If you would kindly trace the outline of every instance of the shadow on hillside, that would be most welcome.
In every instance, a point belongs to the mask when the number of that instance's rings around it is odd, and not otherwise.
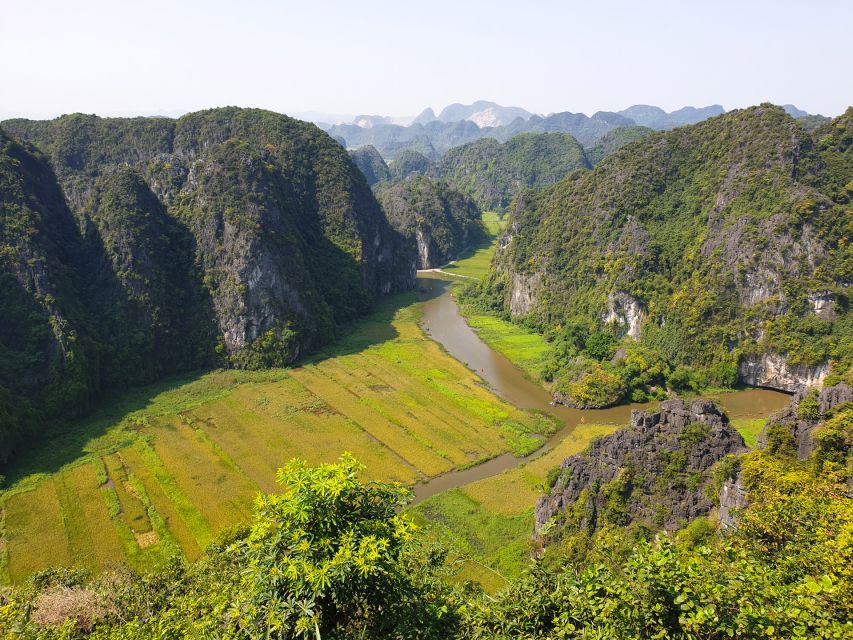
[[[230,376],[228,370],[204,370],[168,378],[149,385],[128,389],[99,404],[83,419],[68,422],[57,421],[49,425],[37,437],[40,442],[16,454],[0,473],[6,474],[8,488],[32,474],[50,474],[94,451],[106,453],[117,450],[134,442],[139,436],[135,428],[114,429],[133,413],[150,409],[151,414],[176,414],[205,401],[205,397],[216,395],[225,387],[238,385],[242,376],[249,382],[254,374],[234,371]],[[334,357],[358,353],[370,347],[397,338],[399,334],[393,325],[394,317],[402,310],[419,301],[424,301],[442,294],[449,283],[437,280],[425,283],[419,277],[415,291],[389,296],[378,301],[373,311],[342,331],[342,337],[334,343],[298,361],[296,365],[315,364]],[[180,392],[171,402],[157,397],[172,391]],[[207,382],[203,378],[220,371],[224,377],[220,382],[214,374]],[[258,379],[270,380],[270,375],[257,372]],[[197,387],[188,388],[181,394],[180,388],[197,382]]]
[[[330,358],[359,353],[370,347],[395,339],[399,335],[393,324],[396,315],[402,310],[418,302],[424,302],[439,296],[450,286],[451,282],[440,278],[418,277],[414,291],[393,295],[382,299],[378,302],[374,311],[364,318],[357,320],[342,331],[342,337],[332,344],[301,360],[296,364],[316,364]]]
[[[470,246],[453,259],[453,262],[457,262],[471,258],[479,251],[490,248],[495,242],[497,236],[489,234],[487,234],[484,238]]]

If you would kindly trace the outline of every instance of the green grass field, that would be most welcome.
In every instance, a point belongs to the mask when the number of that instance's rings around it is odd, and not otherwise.
[[[757,443],[757,438],[763,429],[766,421],[764,418],[740,418],[731,420],[732,425],[740,433],[748,447],[755,448]]]
[[[489,392],[475,375],[425,336],[418,325],[421,307],[412,293],[385,300],[374,314],[357,325],[346,339],[298,368],[258,372],[218,371],[126,393],[85,421],[50,436],[9,470],[9,488],[0,494],[0,567],[3,581],[20,582],[35,570],[56,565],[79,565],[96,571],[121,560],[140,570],[156,566],[177,551],[195,558],[222,529],[248,520],[257,491],[274,491],[275,470],[291,457],[301,457],[312,463],[329,462],[348,450],[367,465],[367,478],[408,484],[511,451],[520,454],[533,450],[539,441],[533,435],[554,430],[553,421],[512,407]]]
[[[453,549],[454,559],[461,567],[458,579],[477,581],[490,593],[504,586],[509,579],[517,577],[529,566],[534,507],[537,500],[546,490],[545,484],[548,471],[569,456],[583,451],[593,439],[612,433],[621,425],[580,425],[565,437],[557,446],[524,465],[494,476],[437,495],[411,509],[416,520],[432,538]]]
[[[519,368],[531,379],[545,384],[541,377],[541,367],[550,349],[550,345],[542,335],[493,315],[482,313],[464,305],[460,305],[460,309],[469,325],[486,344],[506,357]]]
[[[487,231],[488,235],[482,242],[467,251],[463,256],[442,268],[446,273],[478,279],[486,275],[489,271],[498,238],[507,224],[508,214],[500,214],[493,212],[484,212],[481,218]]]

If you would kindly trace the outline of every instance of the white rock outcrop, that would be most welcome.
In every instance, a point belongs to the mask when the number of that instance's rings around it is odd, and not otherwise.
[[[645,316],[639,300],[629,294],[622,292],[611,292],[607,298],[607,311],[602,318],[605,323],[613,323],[625,326],[627,329],[627,335],[635,340],[639,340],[641,329],[641,323]]]
[[[772,352],[759,355],[750,354],[744,357],[739,366],[739,374],[743,383],[751,386],[766,387],[789,392],[795,392],[809,387],[821,385],[829,370],[829,363],[823,363],[813,366],[802,364],[790,364],[784,355]]]
[[[509,304],[512,315],[525,315],[531,310],[536,300],[536,293],[541,279],[539,274],[524,274],[514,273],[512,277],[512,284]]]

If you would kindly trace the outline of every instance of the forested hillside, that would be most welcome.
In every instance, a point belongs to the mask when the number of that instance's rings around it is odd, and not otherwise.
[[[700,124],[648,136],[613,153],[590,172],[574,172],[556,186],[520,196],[494,262],[494,272],[479,290],[468,293],[485,307],[497,309],[545,332],[553,341],[553,356],[545,368],[545,377],[553,377],[556,398],[568,404],[588,407],[659,396],[666,387],[730,386],[739,381],[791,391],[822,381],[830,371],[849,367],[853,335],[847,289],[853,278],[851,252],[852,110],[811,134],[779,107],[764,105],[715,117]]]
[[[350,152],[350,156],[355,164],[364,175],[369,185],[372,186],[381,181],[390,179],[391,175],[389,168],[380,154],[374,147],[369,145]]]
[[[592,166],[596,165],[607,156],[629,143],[643,138],[654,132],[649,127],[637,126],[627,126],[614,129],[606,134],[597,142],[595,146],[586,150],[586,156]]]
[[[446,180],[450,185],[474,199],[482,210],[505,209],[517,193],[526,188],[547,186],[562,180],[570,171],[591,167],[581,146],[570,134],[544,133],[540,134],[521,134],[502,144],[491,138],[487,138],[452,149],[443,158],[430,168],[429,175]]]
[[[2,432],[22,434],[52,416],[78,412],[105,389],[151,381],[169,373],[222,363],[251,368],[282,365],[335,337],[343,324],[368,310],[377,296],[414,286],[415,250],[391,228],[363,177],[342,148],[317,127],[272,112],[226,108],[190,114],[177,120],[140,118],[127,120],[74,115],[44,122],[17,120],[3,122],[0,236],[2,240],[3,317],[2,338]],[[16,438],[2,438],[0,457],[7,457]]]
[[[426,173],[432,164],[429,158],[417,151],[410,149],[398,154],[389,167],[392,178],[396,180],[402,180],[415,173]]]
[[[480,220],[480,210],[472,199],[450,187],[443,182],[420,175],[414,175],[402,181],[380,185],[376,194],[393,227],[417,245],[419,269],[440,267],[485,236],[485,231]]]

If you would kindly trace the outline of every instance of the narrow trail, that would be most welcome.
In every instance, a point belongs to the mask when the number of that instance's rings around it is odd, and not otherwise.
[[[433,273],[441,274],[447,276],[457,278],[461,278],[473,280],[478,280],[478,278],[471,276],[444,271],[444,268],[455,263],[451,262],[442,267],[436,268],[417,270],[418,277],[422,275],[422,274]]]

